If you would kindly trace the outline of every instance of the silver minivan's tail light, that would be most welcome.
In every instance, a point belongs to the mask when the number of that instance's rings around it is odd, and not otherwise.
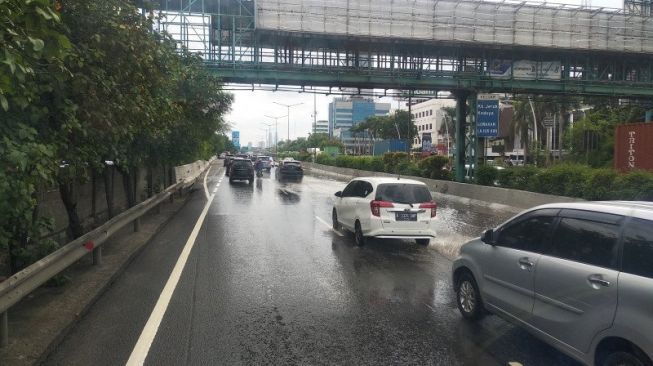
[[[373,200],[375,201],[371,201],[370,205],[372,214],[373,216],[380,217],[380,208],[390,208],[394,207],[393,203],[392,202],[384,201],[379,201]]]
[[[428,202],[422,203],[420,204],[419,208],[426,209],[430,209],[431,211],[431,218],[437,217],[436,216],[437,205],[435,202],[431,201],[432,202]]]

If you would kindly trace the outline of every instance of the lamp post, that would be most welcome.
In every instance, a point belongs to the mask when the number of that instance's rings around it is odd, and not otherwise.
[[[269,124],[261,122],[262,125],[266,126],[266,140],[269,148],[271,144],[271,142],[269,138],[269,129],[271,128],[272,124]]]
[[[275,121],[275,156],[278,152],[277,150],[278,146],[278,119],[286,117],[287,116],[281,116],[277,117],[266,115],[265,116],[265,117],[276,120]]]
[[[278,105],[283,106],[287,108],[287,124],[288,122],[287,129],[287,137],[288,141],[290,141],[289,132],[289,120],[290,108],[293,107],[295,107],[303,104],[305,103],[299,103],[290,105],[277,102],[272,102]]]

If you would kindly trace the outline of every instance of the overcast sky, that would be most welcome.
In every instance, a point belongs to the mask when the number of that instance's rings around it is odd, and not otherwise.
[[[281,91],[251,91],[237,90],[232,92],[236,98],[227,119],[232,125],[234,130],[240,131],[240,137],[241,145],[246,146],[248,142],[252,142],[255,147],[259,141],[265,141],[265,123],[274,124],[274,120],[265,117],[265,115],[276,116],[285,116],[287,109],[273,103],[277,102],[287,104],[305,103],[290,110],[290,138],[294,139],[300,136],[306,136],[311,131],[313,118],[313,94]],[[316,101],[317,119],[328,120],[328,104],[334,96],[317,95]],[[624,0],[591,0],[591,6],[600,7],[622,8]],[[280,140],[286,139],[288,133],[287,118],[279,119],[278,131]],[[378,101],[392,103],[392,109],[397,108],[397,102],[390,98],[382,98]],[[555,2],[580,5],[582,0],[567,0]]]

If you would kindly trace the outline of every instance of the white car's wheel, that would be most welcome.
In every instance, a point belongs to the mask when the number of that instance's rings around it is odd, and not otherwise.
[[[363,235],[362,229],[359,221],[356,221],[355,226],[355,233],[354,231],[356,244],[359,246],[364,246],[366,242],[367,238]]]

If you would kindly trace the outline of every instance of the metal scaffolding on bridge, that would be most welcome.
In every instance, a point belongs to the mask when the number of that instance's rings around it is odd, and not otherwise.
[[[585,95],[643,99],[653,99],[653,18],[627,12],[623,9],[588,8],[536,3],[526,1],[416,0],[409,2],[381,2],[370,0],[185,0],[166,0],[161,7],[160,29],[168,32],[186,48],[202,55],[208,67],[227,82],[235,83],[280,86],[354,88],[410,91],[421,90],[437,95],[444,90],[457,96],[459,107],[478,93]],[[460,116],[457,125],[464,135],[466,118]],[[459,146],[459,155],[470,150]]]

